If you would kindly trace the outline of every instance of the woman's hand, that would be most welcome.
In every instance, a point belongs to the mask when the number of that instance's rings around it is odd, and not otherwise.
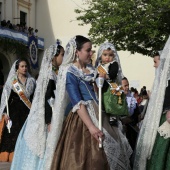
[[[166,114],[166,119],[168,122],[169,124],[170,122],[170,112],[169,110]]]
[[[100,143],[100,142],[99,138],[103,139],[104,138],[104,134],[94,125],[88,113],[85,105],[81,104],[80,107],[81,108],[77,110],[77,112],[81,119],[87,127],[88,128],[91,135]]]
[[[106,79],[106,74],[104,73],[99,73],[99,77],[104,77],[102,78]]]
[[[6,113],[4,116],[6,124],[8,124],[8,120],[10,120],[10,118]]]
[[[99,138],[104,139],[104,135],[102,131],[100,131],[97,127],[93,125],[93,127],[92,125],[89,129],[91,135],[100,143],[100,142]]]

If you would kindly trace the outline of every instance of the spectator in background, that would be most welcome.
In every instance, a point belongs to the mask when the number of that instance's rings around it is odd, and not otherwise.
[[[125,128],[126,136],[133,150],[135,149],[136,142],[138,134],[139,129],[138,129],[137,125],[138,121],[138,116],[139,118],[140,113],[137,102],[133,94],[129,89],[129,82],[127,78],[125,76],[122,80],[122,85],[124,92],[126,96],[126,98],[128,105],[129,112],[129,116],[125,117],[124,117],[121,119],[122,123],[123,124]],[[131,88],[132,90],[135,88]]]
[[[3,27],[11,29],[19,32],[23,32],[29,35],[29,36],[33,35],[37,37],[38,29],[35,29],[35,32],[34,29],[35,28],[29,27],[30,28],[27,27],[25,22],[23,23],[22,21],[20,24],[16,24],[16,25],[11,23],[9,19],[6,23],[6,20],[2,20],[4,21],[1,21],[1,27]]]
[[[130,89],[132,95],[134,96],[137,101],[139,97],[139,94],[136,88],[131,87],[131,91]]]
[[[153,54],[154,67],[157,68],[158,68],[158,67],[160,63],[160,56],[161,52],[157,52]]]
[[[143,92],[145,93],[146,92],[147,94],[146,87],[147,86],[143,86],[141,89],[140,94],[141,96]]]
[[[1,27],[6,27],[7,23],[6,24],[6,20],[2,20],[4,21],[1,21]]]

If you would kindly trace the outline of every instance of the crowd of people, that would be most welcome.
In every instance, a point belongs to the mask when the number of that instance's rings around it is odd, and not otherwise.
[[[21,22],[20,24],[16,24],[16,25],[11,23],[11,21],[10,20],[6,21],[7,20],[2,20],[1,23],[0,27],[1,26],[2,28],[6,28],[20,32],[21,32],[25,33],[29,35],[33,35],[37,36],[38,30],[39,29],[37,29],[33,30],[35,29],[31,27],[27,27],[26,23],[24,22],[25,23]]]
[[[1,98],[0,113],[1,120],[0,125],[0,161],[7,161],[12,162],[11,166],[11,170],[64,170],[68,169],[77,170],[90,170],[94,169],[101,170],[128,170],[132,169],[137,170],[165,170],[170,168],[168,162],[170,158],[169,154],[170,136],[169,130],[170,114],[170,99],[168,70],[170,70],[170,58],[169,52],[170,40],[169,38],[161,55],[154,57],[154,65],[156,69],[156,73],[152,91],[149,93],[144,85],[139,93],[134,87],[130,88],[128,78],[123,75],[121,65],[118,54],[114,45],[108,42],[100,44],[94,68],[91,62],[92,52],[92,43],[88,38],[78,35],[69,40],[66,49],[59,44],[51,45],[44,53],[38,77],[36,81],[28,72],[28,65],[26,59],[18,59],[13,65],[4,86]],[[160,146],[163,152],[158,151]],[[103,113],[101,117],[99,113]]]

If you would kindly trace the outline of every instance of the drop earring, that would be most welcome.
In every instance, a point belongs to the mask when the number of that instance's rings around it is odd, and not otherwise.
[[[78,63],[79,60],[79,56],[77,55],[76,60]]]

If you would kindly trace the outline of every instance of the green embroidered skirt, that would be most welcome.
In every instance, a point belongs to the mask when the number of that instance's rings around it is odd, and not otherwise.
[[[170,170],[170,138],[166,139],[165,139],[157,133],[157,135],[154,146],[152,153],[151,158],[152,159],[148,160],[147,164],[147,168],[145,169],[150,170]],[[160,125],[162,125],[166,120],[166,114],[164,114],[161,116]]]

